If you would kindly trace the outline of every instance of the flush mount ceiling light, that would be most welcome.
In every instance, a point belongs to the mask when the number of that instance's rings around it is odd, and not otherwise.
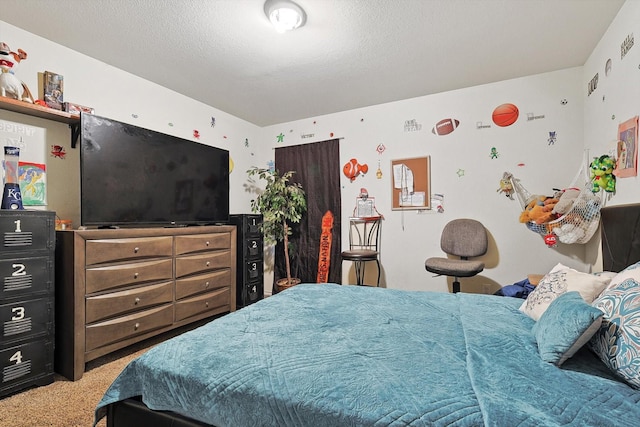
[[[302,8],[295,3],[289,0],[267,0],[264,6],[264,10],[266,15],[274,26],[277,32],[282,33],[298,28],[304,25],[306,21],[306,14]]]

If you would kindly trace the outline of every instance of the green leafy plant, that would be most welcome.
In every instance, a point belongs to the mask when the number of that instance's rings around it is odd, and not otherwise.
[[[266,181],[266,185],[264,189],[255,199],[251,200],[251,211],[263,214],[262,230],[266,243],[273,244],[282,241],[284,245],[285,264],[287,277],[286,285],[293,285],[291,273],[289,250],[289,237],[292,233],[290,224],[299,223],[307,208],[305,193],[301,185],[290,181],[296,171],[289,171],[281,174],[276,170],[254,167],[246,171],[252,180],[256,176],[260,179]]]

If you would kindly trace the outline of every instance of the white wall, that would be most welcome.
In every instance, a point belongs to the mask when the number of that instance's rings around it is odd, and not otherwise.
[[[369,173],[352,182],[342,177],[342,223],[346,223],[362,186],[376,199],[376,207],[384,216],[382,256],[384,286],[401,289],[446,291],[449,285],[444,277],[433,277],[423,269],[426,257],[442,254],[438,242],[443,225],[453,218],[470,217],[483,221],[490,234],[490,252],[483,258],[487,267],[479,277],[463,280],[463,290],[480,292],[519,281],[529,273],[545,273],[559,261],[586,272],[597,260],[597,237],[588,245],[561,245],[547,249],[541,238],[517,222],[521,207],[496,191],[503,171],[512,171],[532,193],[550,194],[552,188],[567,187],[580,165],[585,146],[593,156],[613,149],[618,122],[638,114],[638,47],[633,48],[622,62],[619,58],[620,43],[640,25],[640,2],[628,1],[585,66],[412,99],[260,128],[230,115],[24,31],[0,21],[0,35],[15,50],[22,47],[29,54],[16,73],[37,94],[37,74],[49,69],[65,76],[65,100],[95,107],[95,113],[192,140],[193,129],[201,131],[200,142],[229,149],[236,165],[231,177],[231,212],[248,212],[251,195],[245,191],[246,170],[250,165],[266,166],[277,146],[342,138],[340,169],[351,157],[369,165]],[[390,160],[431,155],[432,192],[445,194],[445,212],[392,211]],[[65,217],[77,216],[77,150],[71,151],[67,126],[0,110],[0,119],[22,122],[47,128],[48,144],[63,144],[70,154],[65,163],[48,160],[50,207]],[[520,119],[507,129],[494,126],[490,116],[496,105],[511,102],[520,107]],[[609,203],[627,203],[639,200],[636,178],[619,179],[618,193]],[[447,116],[459,120],[461,126],[448,136],[436,136],[430,132],[435,123]],[[599,71],[599,87],[590,97],[586,96],[587,82]],[[404,132],[406,120],[416,120],[423,128],[418,132]],[[344,263],[343,282],[354,282],[350,265]],[[613,60],[612,74],[604,79],[604,62],[610,56]],[[551,131],[558,133],[555,144],[547,143]],[[383,179],[375,179],[379,160]],[[495,147],[500,157],[491,159],[491,147]],[[265,289],[270,289],[271,275],[265,276]],[[375,149],[380,143],[387,148],[381,155]],[[527,113],[545,118],[527,121]],[[284,143],[276,143],[277,134],[284,133]],[[492,127],[477,130],[477,121]],[[347,230],[343,230],[343,248],[347,241]],[[211,116],[216,118],[216,128],[210,126]]]
[[[640,1],[630,0],[625,3],[601,40],[583,67],[583,73],[581,89],[584,106],[584,129],[585,145],[593,155],[611,154],[615,156],[619,124],[640,114],[640,40],[635,40],[640,34]],[[632,203],[638,203],[640,199],[639,177],[632,177],[617,179],[615,196],[608,202],[609,206]],[[595,269],[601,268],[600,249],[600,238],[592,240],[587,246],[587,252],[598,256]],[[634,45],[622,59],[621,45],[629,35],[634,36]],[[592,94],[588,95],[588,84],[598,73],[598,83]],[[605,70],[605,63],[611,58],[611,69],[607,76]]]
[[[352,158],[369,165],[369,172],[353,182],[342,176],[342,223],[347,224],[362,186],[375,198],[378,211],[384,215],[382,252],[383,280],[385,287],[418,290],[447,291],[447,280],[443,277],[434,278],[423,268],[426,257],[442,255],[439,245],[440,234],[445,223],[455,218],[468,217],[480,220],[490,232],[491,249],[485,258],[486,269],[479,277],[464,280],[463,289],[481,292],[488,283],[492,291],[525,278],[528,273],[545,273],[559,261],[581,269],[586,269],[583,246],[576,245],[548,249],[542,239],[519,223],[520,205],[497,192],[502,172],[511,170],[532,193],[551,194],[553,187],[568,187],[583,157],[581,67],[380,105],[267,127],[267,135],[285,134],[285,144],[304,143],[299,135],[315,133],[314,141],[330,139],[331,133],[342,138],[340,150],[341,166]],[[445,213],[391,210],[391,160],[425,156],[431,156],[432,192],[445,194]],[[520,117],[513,126],[502,128],[493,125],[491,117],[494,107],[507,102],[514,103],[520,108]],[[431,131],[435,123],[446,117],[458,119],[461,125],[450,135],[435,136]],[[404,132],[405,121],[414,119],[423,126],[420,132]],[[345,262],[343,276],[344,283],[353,283],[351,265]],[[556,144],[548,144],[549,131],[557,131]],[[544,115],[542,119],[527,121],[527,114]],[[491,159],[491,147],[496,147],[500,157]],[[346,228],[342,236],[344,248],[349,242]],[[383,179],[375,178],[379,160]],[[387,149],[380,155],[375,149],[382,143]],[[375,267],[371,266],[369,284],[374,280]],[[492,127],[477,129],[477,121]],[[456,174],[459,169],[465,170],[463,177]],[[278,146],[274,137],[271,145]]]
[[[236,165],[230,177],[230,208],[232,213],[245,213],[251,196],[241,188],[246,177],[244,171],[248,169],[255,156],[261,157],[268,156],[260,142],[261,129],[257,126],[126,72],[0,21],[0,33],[3,39],[15,52],[19,47],[28,53],[28,58],[17,66],[16,75],[27,85],[34,96],[38,98],[38,72],[51,71],[64,76],[64,100],[93,107],[96,114],[205,144],[228,149]],[[55,144],[64,146],[67,153],[65,161],[48,156],[47,163],[48,193],[48,209],[55,210],[61,218],[72,219],[75,225],[79,224],[79,151],[71,148],[70,135],[67,125],[0,110],[0,119],[42,127],[47,130],[47,147]],[[200,134],[199,140],[193,137],[193,130],[198,130]],[[212,116],[216,119],[215,127],[210,126]]]
[[[585,145],[595,154],[616,154],[616,147],[618,124],[640,114],[640,45],[640,39],[635,40],[635,44],[621,60],[621,45],[628,35],[640,36],[640,1],[627,1],[583,67],[583,75],[581,89],[584,105],[585,129]],[[616,183],[617,193],[611,200],[611,205],[639,202],[640,196],[640,189],[638,177],[618,179]],[[588,83],[598,73],[598,86],[589,96],[587,91]],[[607,76],[605,72],[605,63],[611,58],[611,70]]]

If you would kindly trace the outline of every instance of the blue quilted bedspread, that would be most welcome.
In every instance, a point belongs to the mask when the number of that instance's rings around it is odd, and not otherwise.
[[[105,416],[107,405],[134,396],[142,396],[143,402],[152,409],[173,411],[219,427],[268,426],[484,426],[640,426],[640,392],[612,378],[604,366],[584,348],[560,368],[541,361],[531,329],[533,321],[518,310],[521,299],[486,295],[418,292],[328,284],[302,284],[164,342],[130,363],[106,392],[96,411],[96,421]]]

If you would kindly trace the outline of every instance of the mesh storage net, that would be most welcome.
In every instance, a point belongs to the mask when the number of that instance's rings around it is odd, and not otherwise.
[[[551,235],[561,242],[567,244],[584,244],[590,240],[598,228],[600,219],[600,210],[604,202],[603,192],[593,193],[587,168],[583,165],[569,187],[580,190],[567,211],[559,217],[544,223],[537,223],[533,221],[524,222],[527,228],[543,237],[549,246],[553,246],[546,240]],[[538,197],[527,190],[518,179],[508,172],[505,172],[505,176],[509,176],[513,190],[524,212],[531,202]]]

